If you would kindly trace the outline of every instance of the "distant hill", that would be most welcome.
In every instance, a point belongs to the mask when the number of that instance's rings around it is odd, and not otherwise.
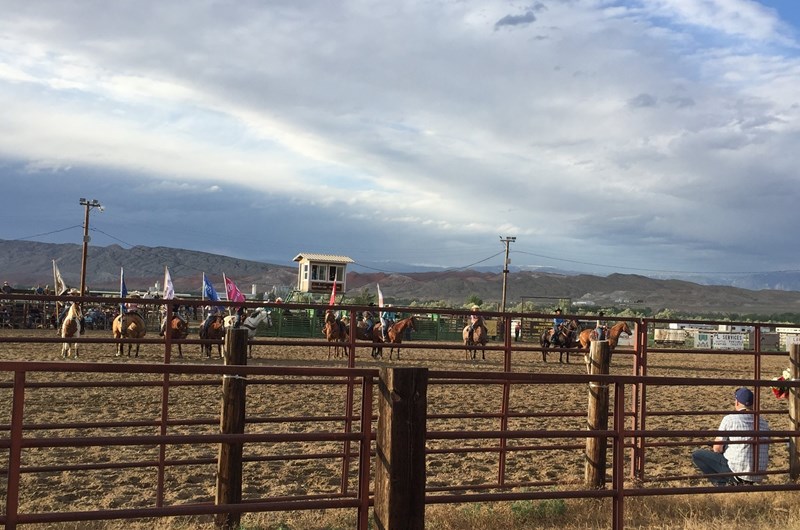
[[[566,298],[586,307],[651,308],[654,312],[666,308],[679,311],[770,315],[784,313],[800,313],[800,291],[772,289],[754,290],[719,285],[702,285],[688,281],[655,279],[639,275],[621,274],[598,276],[579,274],[563,274],[518,270],[509,273],[507,284],[507,306],[518,304],[524,297],[542,307],[553,305],[556,298]],[[296,284],[297,267],[290,265],[277,265],[182,249],[138,246],[128,249],[114,245],[106,247],[89,246],[86,283],[91,290],[114,290],[119,288],[120,267],[124,267],[128,290],[145,290],[163,281],[164,267],[168,266],[177,293],[199,294],[204,271],[221,293],[223,273],[235,280],[241,290],[250,293],[254,284],[258,293]],[[366,272],[349,272],[346,279],[350,296],[367,287],[373,294],[377,282],[389,301],[398,304],[429,301],[443,301],[454,307],[461,307],[471,295],[475,295],[487,302],[501,302],[503,273],[471,270],[404,273]],[[7,280],[17,289],[53,283],[52,260],[56,260],[66,283],[78,287],[80,280],[82,246],[77,244],[57,244],[0,240],[0,280]]]

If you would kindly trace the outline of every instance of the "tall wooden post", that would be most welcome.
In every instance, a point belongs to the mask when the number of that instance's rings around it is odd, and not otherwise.
[[[605,486],[606,457],[607,443],[607,437],[587,437],[586,446],[585,482],[587,487],[599,489]],[[587,426],[589,430],[606,430],[608,426],[608,406],[609,402],[608,385],[604,383],[589,382],[589,396]],[[610,355],[610,349],[608,341],[591,341],[590,346],[588,371],[590,375],[609,375]]]
[[[425,455],[428,371],[424,368],[384,368],[380,370],[378,404],[379,415],[377,432],[374,511],[376,528],[380,530],[424,530],[425,492]]]
[[[236,504],[241,502],[242,494],[242,465],[243,443],[220,443],[218,458],[215,504]],[[220,434],[243,434],[245,425],[246,385],[246,378],[235,374],[230,375],[226,374],[223,378],[222,391],[222,406],[220,424]],[[248,333],[245,328],[227,330],[224,345],[225,365],[247,365],[247,347]],[[215,517],[216,528],[223,530],[234,530],[240,527],[241,513],[220,513]]]
[[[800,475],[800,436],[792,436],[789,440],[790,474],[790,479],[796,482]],[[797,431],[800,427],[800,389],[791,387],[789,397],[789,414],[792,430]],[[790,344],[789,349],[791,380],[796,381],[800,379],[800,344]]]

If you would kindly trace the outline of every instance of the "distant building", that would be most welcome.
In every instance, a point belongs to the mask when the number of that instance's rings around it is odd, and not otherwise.
[[[292,260],[299,263],[297,290],[301,292],[316,293],[330,293],[335,282],[337,294],[346,292],[346,265],[354,262],[350,257],[324,254],[300,253]]]

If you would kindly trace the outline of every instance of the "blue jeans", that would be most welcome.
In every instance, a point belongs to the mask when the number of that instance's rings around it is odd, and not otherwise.
[[[723,454],[707,449],[702,449],[692,452],[692,460],[695,466],[705,475],[712,475],[722,473],[732,473],[727,461]],[[733,481],[735,477],[715,477],[711,476],[707,478],[716,486],[724,486]]]

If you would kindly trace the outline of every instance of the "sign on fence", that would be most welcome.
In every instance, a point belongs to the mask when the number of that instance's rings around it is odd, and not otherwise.
[[[713,349],[734,350],[744,350],[744,334],[715,334],[713,338]]]

